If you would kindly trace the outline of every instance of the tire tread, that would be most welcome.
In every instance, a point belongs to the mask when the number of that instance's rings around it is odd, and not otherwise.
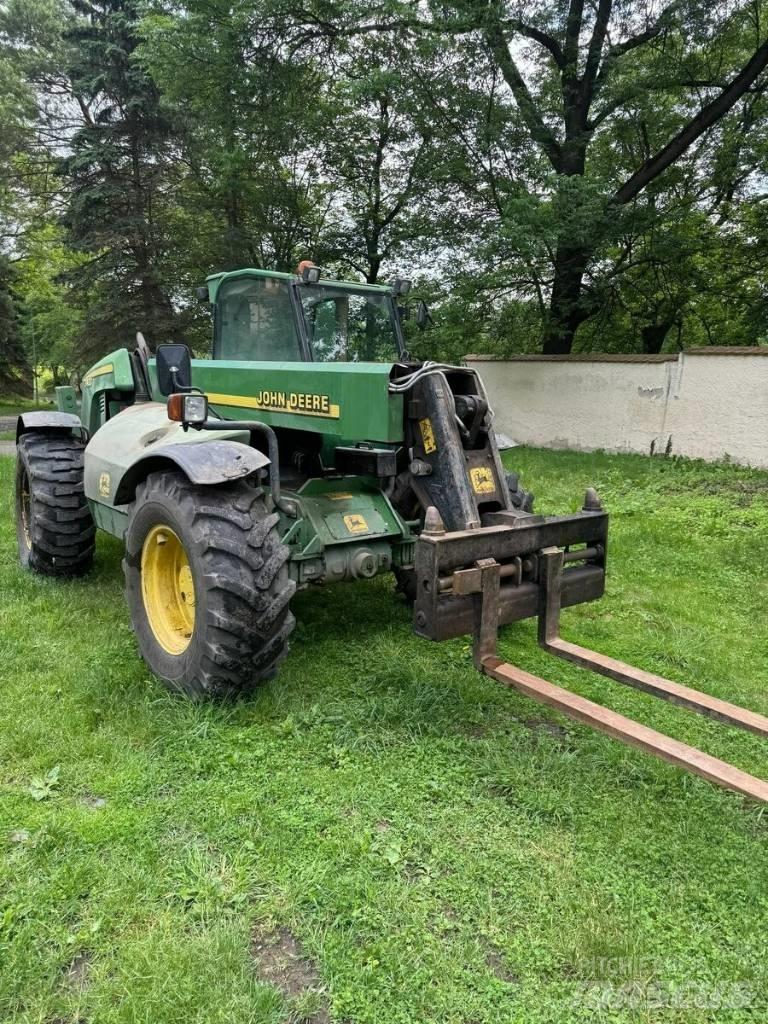
[[[279,516],[268,509],[263,490],[242,480],[214,488],[196,487],[178,473],[152,473],[137,489],[134,511],[154,502],[165,508],[171,507],[193,541],[187,552],[197,563],[206,598],[197,602],[196,628],[201,625],[204,632],[182,676],[175,680],[163,679],[169,687],[196,699],[204,697],[232,698],[250,691],[263,679],[272,677],[279,661],[285,656],[295,619],[288,608],[296,588],[288,573],[289,550],[282,542],[277,531]],[[134,536],[129,522],[124,565],[128,598],[138,633],[135,604],[140,600],[141,537]]]

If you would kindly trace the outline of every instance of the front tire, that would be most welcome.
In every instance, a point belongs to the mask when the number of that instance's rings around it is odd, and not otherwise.
[[[196,487],[178,472],[153,473],[138,488],[127,527],[124,566],[127,600],[141,653],[149,668],[171,689],[194,699],[236,697],[251,690],[258,682],[273,675],[278,663],[286,654],[294,620],[288,605],[296,587],[287,574],[289,551],[277,534],[278,515],[267,510],[262,490],[242,481],[215,487]]]
[[[82,575],[91,568],[95,545],[95,526],[84,494],[83,479],[83,453],[86,445],[82,440],[61,432],[26,432],[19,440],[17,449],[15,502],[18,549],[22,566],[43,575],[61,577]]]

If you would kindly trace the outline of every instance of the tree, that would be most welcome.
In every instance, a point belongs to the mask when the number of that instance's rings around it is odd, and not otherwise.
[[[18,330],[18,318],[15,302],[12,294],[13,270],[8,258],[0,255],[0,391],[6,394],[27,395],[31,387],[31,377],[30,368]]]
[[[76,370],[84,373],[91,358],[82,351],[80,343],[83,332],[84,309],[69,296],[71,290],[66,282],[89,257],[65,246],[62,226],[49,219],[26,229],[17,262],[15,290],[22,298],[19,321],[19,332],[29,356],[34,353],[36,367],[46,366],[54,384],[66,383],[70,372]]]
[[[315,95],[323,76],[310,62],[284,51],[284,19],[267,17],[271,5],[243,0],[188,0],[181,16],[176,3],[155,0],[142,23],[141,59],[177,112],[185,127],[181,157],[187,173],[181,201],[193,207],[202,227],[205,249],[198,254],[206,272],[248,266],[294,269],[297,259],[314,248],[324,211],[321,194],[316,191],[316,148],[312,142],[318,129]]]
[[[121,343],[129,345],[137,328],[142,330],[150,344],[180,335],[181,325],[171,300],[174,283],[165,275],[166,259],[172,243],[166,227],[174,178],[174,125],[153,81],[136,61],[138,5],[134,0],[70,0],[78,19],[66,33],[68,45],[66,75],[74,102],[80,111],[82,126],[71,136],[70,154],[60,161],[60,173],[66,185],[67,203],[64,219],[69,245],[91,257],[67,274],[69,281],[86,308],[82,349],[90,356]]]
[[[705,134],[727,116],[737,102],[752,90],[768,63],[768,42],[761,36],[758,4],[748,3],[733,11],[715,0],[694,3],[681,0],[641,8],[627,0],[601,0],[588,7],[580,0],[535,5],[521,2],[458,0],[424,12],[420,5],[396,2],[373,8],[350,4],[345,15],[324,5],[322,17],[313,11],[315,25],[333,37],[385,32],[439,35],[466,43],[474,57],[481,43],[487,61],[487,81],[503,80],[532,150],[532,159],[544,162],[538,172],[545,196],[564,213],[552,253],[548,308],[544,328],[544,352],[570,352],[578,327],[596,311],[583,286],[588,267],[623,215],[622,209],[634,203]],[[648,154],[619,180],[596,180],[589,158],[595,144],[641,95],[674,98],[677,126],[665,139],[652,138]]]
[[[388,37],[355,41],[347,46],[326,89],[319,113],[325,136],[320,143],[321,159],[329,206],[324,244],[328,259],[353,268],[369,283],[376,283],[384,265],[412,257],[426,239],[434,239],[436,226],[432,201],[437,190],[434,170],[440,159],[430,123],[421,110],[419,92],[410,73],[410,63]]]

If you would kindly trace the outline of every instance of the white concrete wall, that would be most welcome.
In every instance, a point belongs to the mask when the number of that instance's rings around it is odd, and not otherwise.
[[[652,450],[717,461],[727,457],[739,463],[768,469],[768,349],[694,349],[676,356],[521,356],[506,360],[471,354],[464,360],[480,372],[496,415],[496,429],[523,444],[541,447],[648,454]]]

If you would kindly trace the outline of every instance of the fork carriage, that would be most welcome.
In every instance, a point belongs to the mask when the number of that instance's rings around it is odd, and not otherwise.
[[[475,668],[501,683],[613,738],[665,760],[722,787],[768,804],[768,783],[729,764],[501,660],[497,654],[498,627],[520,619],[538,617],[538,641],[544,650],[579,666],[727,724],[768,738],[768,718],[562,639],[560,635],[560,609],[599,598],[604,594],[608,519],[594,492],[589,490],[581,513],[563,517],[540,517],[474,530],[446,532],[435,508],[428,512],[425,528],[416,544],[416,596],[413,624],[417,634],[436,641],[472,633]]]

